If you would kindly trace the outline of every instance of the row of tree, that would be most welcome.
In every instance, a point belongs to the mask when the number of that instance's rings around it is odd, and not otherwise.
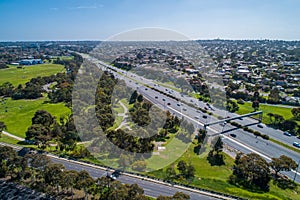
[[[277,175],[281,171],[286,171],[295,170],[297,167],[297,163],[293,160],[287,156],[283,155],[278,158],[272,158],[272,161],[269,163],[263,158],[257,154],[253,153],[248,154],[238,154],[235,160],[235,164],[233,168],[233,174],[229,178],[230,183],[243,186],[252,189],[257,189],[265,191],[269,191],[269,183],[271,179],[271,168],[274,172],[275,179],[283,178]],[[286,184],[290,184],[290,181],[286,180]]]
[[[123,184],[118,181],[113,181],[107,177],[100,177],[96,179],[92,178],[87,171],[83,171],[67,170],[61,163],[54,163],[45,155],[41,154],[37,154],[34,152],[28,153],[22,156],[18,156],[17,152],[10,147],[5,146],[0,148],[0,178],[7,178],[11,181],[17,182],[33,189],[50,195],[59,198],[70,198],[77,194],[77,198],[79,198],[78,193],[83,190],[85,196],[80,198],[88,199],[89,196],[94,199],[105,200],[125,200],[129,199],[136,200],[150,199],[144,195],[144,190],[136,184],[128,185],[130,184]],[[172,197],[161,196],[157,198],[161,200],[174,199],[186,200],[191,198],[184,193],[178,192]]]
[[[272,113],[268,113],[267,115],[270,119],[270,122],[273,127],[278,128],[284,131],[288,131],[293,134],[300,134],[300,127],[295,120],[291,119],[287,119],[287,120],[281,115]],[[293,113],[293,110],[297,112],[298,109],[293,109],[292,111]]]

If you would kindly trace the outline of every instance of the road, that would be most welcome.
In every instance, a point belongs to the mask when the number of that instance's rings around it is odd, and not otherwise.
[[[99,68],[103,70],[108,70],[114,74],[118,78],[124,80],[127,86],[139,90],[137,91],[154,104],[165,110],[168,110],[172,113],[180,117],[183,117],[192,123],[193,123],[196,128],[203,127],[204,122],[205,123],[219,120],[216,117],[203,113],[197,109],[191,107],[185,103],[179,102],[176,100],[149,88],[148,86],[154,87],[162,91],[167,92],[187,103],[192,103],[196,106],[204,108],[206,107],[206,103],[198,101],[197,99],[183,95],[175,91],[157,84],[152,81],[139,76],[130,72],[126,72],[122,70],[106,64],[94,58],[89,58],[92,62],[96,63]],[[299,153],[297,153],[270,141],[257,138],[252,134],[237,128],[229,124],[223,127],[218,124],[208,127],[208,135],[221,135],[224,139],[224,143],[235,149],[239,150],[244,153],[254,152],[259,154],[269,161],[274,157],[278,157],[281,155],[285,155],[290,157],[297,162],[299,161],[300,157]],[[253,129],[257,130],[279,141],[292,145],[292,142],[299,139],[292,137],[284,136],[282,132],[265,126],[264,124],[262,128],[257,127],[257,121],[251,118],[245,118],[242,120],[233,120],[244,125],[248,125]],[[237,114],[233,114],[223,110],[218,109],[212,106],[211,112],[219,116],[238,116]],[[293,179],[295,172],[286,172],[284,174]],[[299,184],[300,182],[299,172],[296,180]],[[120,73],[116,73],[108,68],[112,68]],[[235,134],[237,137],[231,137],[231,134]],[[207,115],[207,118],[202,117]]]
[[[189,191],[186,189],[181,189],[177,186],[171,186],[173,185],[158,182],[146,180],[142,180],[142,179],[126,175],[121,175],[118,179],[120,182],[128,184],[137,184],[144,189],[145,195],[153,197],[158,197],[159,195],[170,196],[174,195],[177,192],[183,192],[189,195],[190,195],[191,199],[194,200],[200,200],[198,199],[204,200],[221,199],[215,197],[204,195],[206,194],[201,194],[197,192]],[[63,164],[68,170],[75,170],[79,171],[82,170],[86,170],[93,178],[97,178],[101,177],[106,176],[108,172],[106,170],[102,169],[96,169],[93,167],[79,164],[68,161],[67,160],[59,159],[52,157],[52,161],[55,162]]]
[[[213,194],[208,192],[197,190],[176,185],[173,185],[152,179],[129,174],[123,173],[118,177],[118,181],[127,184],[132,184],[136,183],[137,184],[144,189],[144,194],[148,196],[155,197],[155,198],[161,195],[166,196],[171,196],[178,192],[183,192],[191,196],[191,200],[208,200],[227,199],[229,200],[234,198],[232,198],[221,196],[217,194]],[[63,158],[58,157],[50,154],[45,154],[50,157],[51,161],[56,163],[60,163],[64,165],[66,169],[80,171],[84,170],[88,172],[94,179],[105,176],[110,172],[106,169],[102,167],[97,166]],[[17,151],[23,148],[22,147],[8,144],[0,142],[0,146],[9,146],[13,147]]]

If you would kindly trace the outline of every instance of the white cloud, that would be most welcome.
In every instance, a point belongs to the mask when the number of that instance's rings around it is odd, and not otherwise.
[[[84,6],[83,5],[74,7],[69,7],[67,8],[73,10],[80,9],[96,9],[104,6],[101,4],[98,5]]]

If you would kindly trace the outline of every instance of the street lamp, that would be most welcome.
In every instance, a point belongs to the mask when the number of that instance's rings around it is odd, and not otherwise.
[[[297,167],[295,173],[293,181],[294,183],[297,175],[300,162],[300,159],[299,159]]]

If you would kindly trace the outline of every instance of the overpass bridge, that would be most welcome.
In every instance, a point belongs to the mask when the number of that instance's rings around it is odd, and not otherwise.
[[[263,112],[261,111],[256,111],[258,112],[254,112],[238,116],[229,118],[227,118],[216,121],[208,123],[205,123],[204,125],[204,129],[205,131],[207,127],[212,125],[226,123],[232,120],[246,118],[244,117],[249,117],[255,115],[259,115],[259,117],[258,121],[261,122],[262,120],[262,116]]]

